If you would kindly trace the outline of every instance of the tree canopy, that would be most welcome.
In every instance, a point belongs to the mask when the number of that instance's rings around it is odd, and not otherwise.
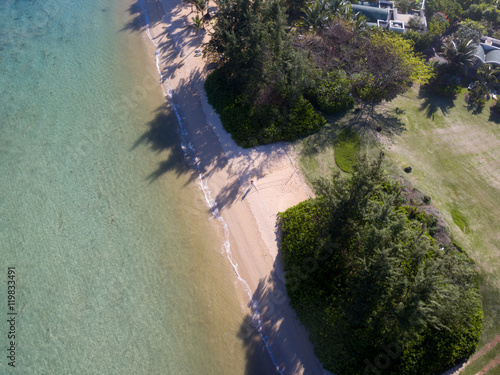
[[[364,19],[353,13],[349,4],[342,0],[316,0],[304,5],[300,23],[304,28],[296,28],[297,22],[287,19],[285,3],[277,0],[226,0],[220,2],[210,41],[204,47],[204,56],[210,60],[218,63],[217,79],[213,78],[210,82],[218,81],[220,85],[206,84],[208,98],[211,104],[223,102],[224,106],[215,108],[221,116],[223,124],[241,146],[249,146],[281,140],[292,140],[316,131],[326,122],[318,112],[328,113],[346,111],[356,101],[360,103],[374,103],[391,99],[408,89],[413,82],[426,83],[433,73],[421,57],[413,52],[412,42],[394,33],[364,29]],[[227,95],[227,100],[218,100],[219,95]],[[233,115],[223,115],[235,109]],[[242,121],[242,117],[252,120]],[[298,108],[302,113],[297,116]]]
[[[382,157],[371,162],[362,157],[351,177],[347,180],[335,174],[331,180],[320,180],[316,186],[318,198],[304,202],[280,214],[282,233],[282,248],[288,294],[300,320],[309,328],[316,353],[326,369],[338,374],[371,374],[383,369],[387,374],[435,374],[450,368],[459,360],[470,355],[475,350],[481,331],[482,313],[477,285],[477,273],[472,261],[453,246],[441,246],[430,236],[428,225],[432,221],[422,212],[407,206],[400,185],[385,174],[382,167]]]
[[[433,71],[418,54],[413,51],[413,42],[407,39],[403,39],[399,34],[387,32],[377,29],[372,30],[368,33],[352,28],[348,21],[337,20],[334,24],[330,24],[329,28],[320,31],[315,35],[311,35],[295,42],[297,48],[307,50],[314,60],[316,65],[324,72],[328,72],[341,69],[346,72],[352,84],[352,95],[362,102],[378,102],[384,100],[390,100],[407,90],[413,82],[425,84],[433,77]]]

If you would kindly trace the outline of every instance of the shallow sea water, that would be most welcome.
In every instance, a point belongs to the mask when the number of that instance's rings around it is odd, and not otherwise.
[[[180,145],[175,115],[165,106],[153,58],[154,54],[143,34],[137,6],[126,1],[4,0],[0,3],[0,319],[5,322],[0,325],[0,374],[268,374],[268,359],[258,356],[237,337],[246,314],[238,297],[238,286],[228,261],[222,254],[222,238],[219,224],[213,219],[196,181],[198,177],[186,164]],[[15,362],[16,368],[9,367],[5,353],[10,341],[8,337],[7,267],[15,267]]]

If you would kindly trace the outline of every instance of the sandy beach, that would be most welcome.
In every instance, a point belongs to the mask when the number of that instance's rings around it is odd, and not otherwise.
[[[299,170],[292,148],[287,144],[277,144],[248,149],[238,147],[221,125],[219,118],[208,103],[203,88],[203,83],[209,70],[204,60],[194,52],[209,35],[203,30],[199,37],[194,29],[187,28],[194,13],[190,14],[191,6],[178,0],[144,0],[139,4],[146,11],[149,37],[157,47],[157,63],[161,73],[164,92],[180,121],[184,146],[191,163],[198,171],[205,196],[212,205],[212,211],[221,223],[221,233],[226,236],[225,252],[235,271],[237,287],[241,292],[242,305],[248,310],[248,320],[242,323],[240,335],[246,345],[255,347],[248,352],[254,355],[268,356],[277,372],[285,374],[324,374],[322,367],[314,355],[306,330],[299,324],[286,296],[282,267],[278,252],[276,217],[278,213],[312,196],[311,192]]]

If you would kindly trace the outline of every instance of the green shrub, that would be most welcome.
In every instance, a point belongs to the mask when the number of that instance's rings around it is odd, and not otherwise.
[[[418,44],[422,36],[422,34],[412,29],[408,29],[410,30],[405,30],[407,31],[403,34],[403,38],[406,39],[408,39],[413,41],[415,46]]]
[[[425,225],[426,230],[429,234],[431,236],[435,235],[437,231],[438,227],[438,220],[436,216],[431,214],[428,214],[420,210],[413,206],[401,206],[401,212],[405,213],[409,220],[412,220]]]
[[[436,13],[429,21],[428,19],[427,32],[425,33],[420,33],[414,30],[409,30],[404,33],[403,38],[413,40],[415,44],[415,51],[422,52],[429,48],[430,43],[437,37],[443,33],[450,25],[449,22],[442,13]]]
[[[319,130],[327,121],[318,113],[314,109],[313,105],[305,98],[301,98],[294,102],[291,107],[288,114],[288,118],[282,129],[282,139],[284,140],[291,141],[296,139],[313,133]]]
[[[487,8],[483,12],[482,16],[485,20],[494,24],[497,25],[500,23],[500,10],[495,7],[497,6],[491,6]]]
[[[282,140],[291,141],[318,131],[327,121],[314,110],[313,106],[308,100],[301,98],[293,103],[286,117],[282,114],[282,109],[272,105],[260,107],[252,107],[245,102],[244,96],[233,92],[226,81],[222,70],[217,70],[208,75],[205,85],[208,101],[219,115],[224,128],[230,134],[237,144],[243,147],[253,147],[260,144],[266,144]]]
[[[231,134],[233,139],[240,145],[244,147],[251,147],[251,138],[256,136],[256,132],[252,127],[250,121],[250,108],[244,102],[242,96],[234,93],[230,88],[225,80],[221,70],[217,70],[208,75],[204,85],[207,95],[208,102],[220,116],[221,121],[225,130]]]
[[[351,107],[354,103],[351,92],[350,82],[346,75],[345,71],[341,70],[333,71],[327,74],[319,83],[316,94],[316,102],[319,109],[324,112],[330,114],[343,111]]]
[[[321,289],[318,285],[313,274],[304,269],[304,259],[316,259],[318,249],[322,247],[320,234],[323,224],[328,221],[328,210],[323,206],[316,204],[319,200],[307,200],[283,212],[279,213],[279,222],[280,228],[286,239],[281,245],[287,289],[287,293],[291,301],[291,305],[301,317],[303,323],[313,323],[316,318],[309,304],[316,300],[319,296]]]
[[[460,80],[458,75],[454,72],[450,73],[445,64],[436,64],[435,67],[437,74],[435,78],[429,85],[430,89],[434,92],[440,95],[454,98],[460,93],[462,88],[460,84]]]
[[[479,22],[469,19],[465,19],[467,20],[462,21],[458,30],[455,34],[455,40],[460,41],[465,41],[467,42],[472,39],[474,43],[479,43],[481,36],[486,34],[487,32],[486,28]]]
[[[461,91],[461,86],[454,84],[445,85],[443,84],[437,84],[432,86],[432,90],[436,93],[443,96],[447,97],[451,97],[455,98]]]
[[[400,12],[404,14],[408,13],[409,9],[411,9],[412,1],[410,0],[398,0],[396,3],[397,9],[398,7],[398,12]]]
[[[436,13],[441,13],[445,14],[448,20],[453,23],[459,19],[463,12],[462,8],[459,3],[453,0],[427,0],[425,6],[426,15],[429,19]]]
[[[482,82],[476,81],[471,88],[466,96],[466,100],[469,106],[474,109],[477,110],[485,106],[486,101],[485,99],[489,92],[487,82]]]
[[[485,21],[491,23],[496,28],[500,23],[500,11],[496,5],[484,3],[479,4],[472,4],[469,8],[465,13],[464,16],[472,20],[479,21]]]
[[[359,153],[360,149],[360,139],[357,133],[353,130],[349,129],[344,129],[346,130],[341,131],[334,143],[334,153],[335,161],[338,167],[343,171],[348,173],[352,172],[353,169],[356,164],[357,157]]]
[[[413,30],[423,30],[423,22],[421,17],[417,16],[414,16],[410,18],[408,22],[409,27]]]
[[[232,93],[225,80],[223,74],[221,70],[216,70],[207,76],[204,86],[207,93],[209,103],[212,105],[217,112],[221,112],[224,108],[232,103],[234,98],[234,94]]]
[[[379,90],[375,84],[374,78],[372,74],[367,72],[362,72],[360,73],[356,73],[351,76],[351,80],[353,88],[353,93],[360,99],[364,101],[371,102],[381,100],[384,98],[385,93]]]

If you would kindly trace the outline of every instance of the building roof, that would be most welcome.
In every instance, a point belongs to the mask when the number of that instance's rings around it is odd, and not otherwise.
[[[500,49],[495,47],[493,47],[482,43],[480,44],[479,44],[475,54],[483,63],[493,64],[499,66],[500,66]]]
[[[482,45],[480,44],[479,43],[475,54],[484,64],[485,60],[485,53]]]
[[[378,8],[371,6],[362,5],[356,4],[351,4],[352,11],[356,13],[360,12],[360,13],[366,17],[366,21],[369,22],[375,23],[379,20],[389,20],[389,10],[384,8]]]
[[[500,65],[500,50],[496,49],[493,49],[486,53],[485,60],[485,62],[491,64]]]

